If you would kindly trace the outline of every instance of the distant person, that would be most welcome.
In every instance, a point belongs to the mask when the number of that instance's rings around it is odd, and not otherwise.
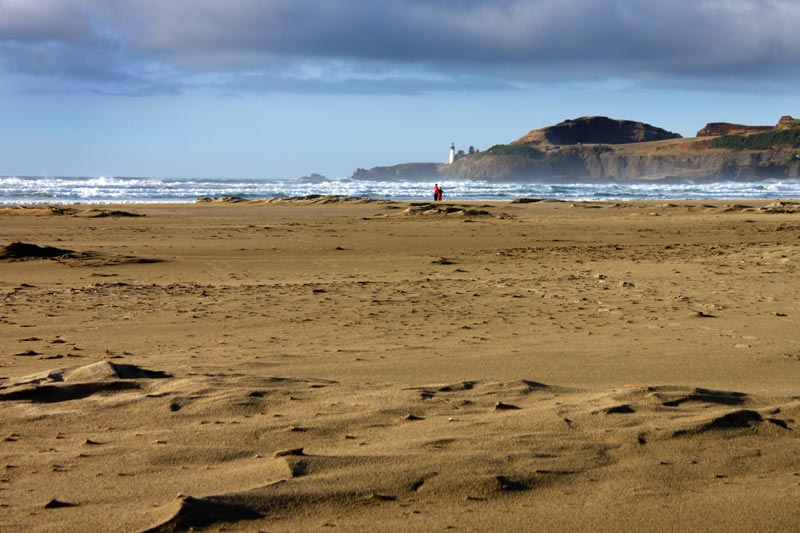
[[[441,192],[439,187],[437,183],[434,186],[433,193],[434,201],[439,201],[441,197]]]
[[[438,193],[437,200],[441,202],[442,200],[443,202],[443,188],[441,187],[438,188]]]

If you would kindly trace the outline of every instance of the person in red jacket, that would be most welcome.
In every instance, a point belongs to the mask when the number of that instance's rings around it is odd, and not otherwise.
[[[441,197],[441,193],[438,184],[435,184],[434,187],[433,191],[434,201],[439,201]]]

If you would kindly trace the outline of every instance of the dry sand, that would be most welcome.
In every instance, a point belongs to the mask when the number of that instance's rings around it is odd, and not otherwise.
[[[431,206],[383,202],[263,202],[111,207],[107,208],[0,208],[0,246],[18,242],[58,248],[58,252],[8,245],[0,251],[0,531],[174,531],[200,529],[237,531],[392,530],[797,531],[800,527],[800,282],[800,214],[795,203],[623,204],[537,202]]]

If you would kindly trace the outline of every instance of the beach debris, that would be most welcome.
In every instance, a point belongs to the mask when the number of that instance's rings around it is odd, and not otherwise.
[[[138,217],[143,217],[147,215],[134,213],[126,211],[116,210],[94,209],[91,209],[78,213],[77,216],[89,218],[107,218],[111,217],[115,218]]]
[[[282,450],[278,451],[274,453],[273,458],[285,457],[290,456],[305,456],[304,449],[303,447],[297,447],[299,448],[294,448]]]
[[[128,264],[144,264],[161,262],[161,259],[145,258],[122,255],[107,255],[102,253],[89,251],[79,252],[72,250],[21,242],[14,242],[0,248],[0,261],[51,260],[72,266],[110,266]]]
[[[53,509],[60,508],[75,507],[79,505],[77,504],[63,501],[53,498],[44,505],[44,509]]]
[[[660,401],[662,406],[669,407],[676,407],[689,402],[725,405],[739,405],[748,401],[748,396],[744,393],[733,391],[723,391],[700,388],[694,388],[667,386],[651,386],[646,388],[648,394]]]
[[[143,217],[147,215],[117,210],[110,210],[97,208],[81,209],[72,208],[57,206],[14,206],[11,210],[21,213],[33,215],[45,215],[68,216],[90,218],[117,217]],[[7,208],[3,210],[8,213]]]
[[[424,420],[424,417],[413,414],[412,413],[408,413],[401,418],[404,420],[411,421],[415,421]]]
[[[543,202],[547,201],[545,199],[537,198],[528,198],[522,197],[520,198],[514,198],[511,203],[516,204],[521,204],[536,203]]]
[[[496,481],[498,482],[499,486],[502,491],[521,491],[528,490],[530,487],[526,484],[513,480],[507,477],[502,475],[496,476]]]
[[[519,406],[498,401],[495,405],[495,410],[518,410],[522,408]]]
[[[797,213],[800,209],[800,202],[792,202],[777,200],[758,209],[759,212],[773,214],[786,214]]]
[[[767,421],[780,427],[784,429],[791,429],[789,426],[787,421],[785,420],[774,418],[766,418]]]
[[[747,409],[739,409],[713,418],[707,422],[687,428],[678,430],[673,433],[674,437],[690,434],[712,431],[742,429],[747,429],[752,428],[754,424],[764,422],[764,419],[760,413],[756,411]]]
[[[623,404],[604,408],[602,411],[603,413],[608,415],[613,414],[629,414],[637,412],[628,404]]]
[[[311,194],[307,195],[290,197],[271,197],[248,199],[242,197],[236,196],[204,197],[196,199],[196,203],[241,203],[253,205],[279,203],[302,204],[324,204],[347,203],[392,203],[390,201],[371,198],[342,195],[332,195]]]
[[[41,259],[48,259],[66,256],[75,252],[71,250],[58,248],[50,246],[40,246],[35,244],[20,242],[13,242],[0,248],[0,260],[18,260]]]
[[[367,498],[368,500],[379,501],[394,501],[398,498],[396,496],[374,492],[372,492]]]
[[[723,429],[740,428],[747,428],[751,427],[751,423],[764,421],[762,415],[756,411],[745,409],[740,409],[716,418],[707,424],[701,427],[701,430]]]
[[[412,203],[403,213],[409,215],[455,215],[472,217],[485,216],[491,216],[491,212],[484,210],[476,209],[463,205],[458,206],[454,205],[440,205],[429,203]]]
[[[263,202],[272,203],[291,203],[314,204],[354,203],[385,203],[385,200],[363,197],[343,195],[334,195],[311,194],[307,195],[285,198],[267,198],[253,201],[257,203]]]

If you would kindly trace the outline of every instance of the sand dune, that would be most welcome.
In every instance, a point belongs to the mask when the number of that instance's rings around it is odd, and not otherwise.
[[[0,263],[0,455],[0,529],[33,531],[344,530],[723,530],[795,531],[798,527],[800,384],[799,297],[800,222],[792,211],[766,202],[691,204],[521,202],[488,204],[429,204],[327,202],[316,198],[277,202],[204,202],[193,206],[128,206],[144,217],[33,215],[9,209],[1,213],[0,242],[52,243],[62,250],[93,250],[96,260],[13,260]],[[158,263],[113,258],[160,258]]]

